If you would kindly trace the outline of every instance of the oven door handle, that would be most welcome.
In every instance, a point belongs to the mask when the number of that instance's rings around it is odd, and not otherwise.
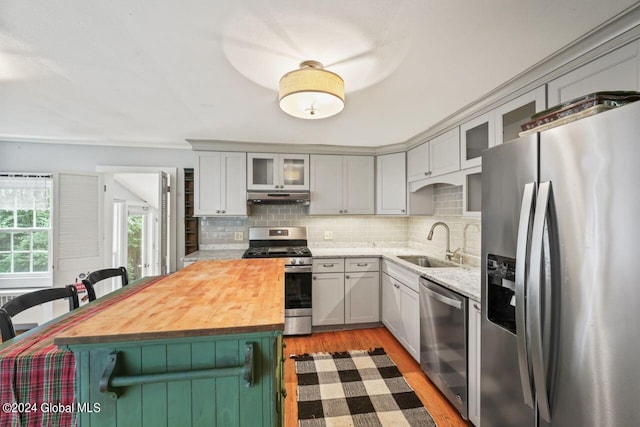
[[[285,266],[285,273],[311,273],[312,271],[312,266],[308,265],[308,266],[301,265],[303,266]]]

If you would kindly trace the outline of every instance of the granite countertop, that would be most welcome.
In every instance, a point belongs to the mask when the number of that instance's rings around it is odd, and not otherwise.
[[[60,345],[100,343],[209,336],[284,330],[284,264],[280,259],[222,260],[197,262],[170,275],[113,305],[56,336],[54,343]]]
[[[421,267],[398,258],[398,255],[417,255],[428,256],[424,249],[407,247],[378,248],[368,247],[354,247],[332,248],[310,247],[314,258],[351,257],[361,257],[365,256],[380,257],[395,263],[404,268],[431,280],[478,302],[481,300],[481,289],[480,268],[466,266],[447,268],[433,268]],[[245,249],[219,249],[215,250],[201,250],[185,256],[184,261],[240,259]]]
[[[476,301],[480,303],[481,297],[481,287],[480,268],[464,266],[447,268],[435,268],[421,267],[397,257],[400,255],[416,255],[427,256],[426,252],[417,248],[406,247],[388,248],[369,248],[311,248],[312,253],[314,258],[351,257],[361,257],[365,256],[380,257],[396,264],[419,275],[427,278],[450,289]]]

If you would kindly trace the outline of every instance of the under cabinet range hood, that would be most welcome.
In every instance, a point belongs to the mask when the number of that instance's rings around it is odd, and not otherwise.
[[[256,204],[284,204],[309,205],[310,196],[309,192],[285,192],[280,191],[276,192],[247,192],[247,204],[251,205]]]

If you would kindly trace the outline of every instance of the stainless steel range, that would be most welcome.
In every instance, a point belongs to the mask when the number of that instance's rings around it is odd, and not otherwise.
[[[311,334],[312,299],[312,255],[307,246],[306,227],[249,227],[249,248],[243,253],[243,258],[283,258],[285,263],[285,324],[284,335]]]

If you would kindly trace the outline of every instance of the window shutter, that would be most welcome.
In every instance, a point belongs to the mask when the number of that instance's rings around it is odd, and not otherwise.
[[[103,231],[102,222],[103,201],[102,180],[101,176],[96,174],[59,173],[54,176],[54,267],[54,284],[60,285],[74,282],[79,273],[84,273],[102,268],[102,235]]]

